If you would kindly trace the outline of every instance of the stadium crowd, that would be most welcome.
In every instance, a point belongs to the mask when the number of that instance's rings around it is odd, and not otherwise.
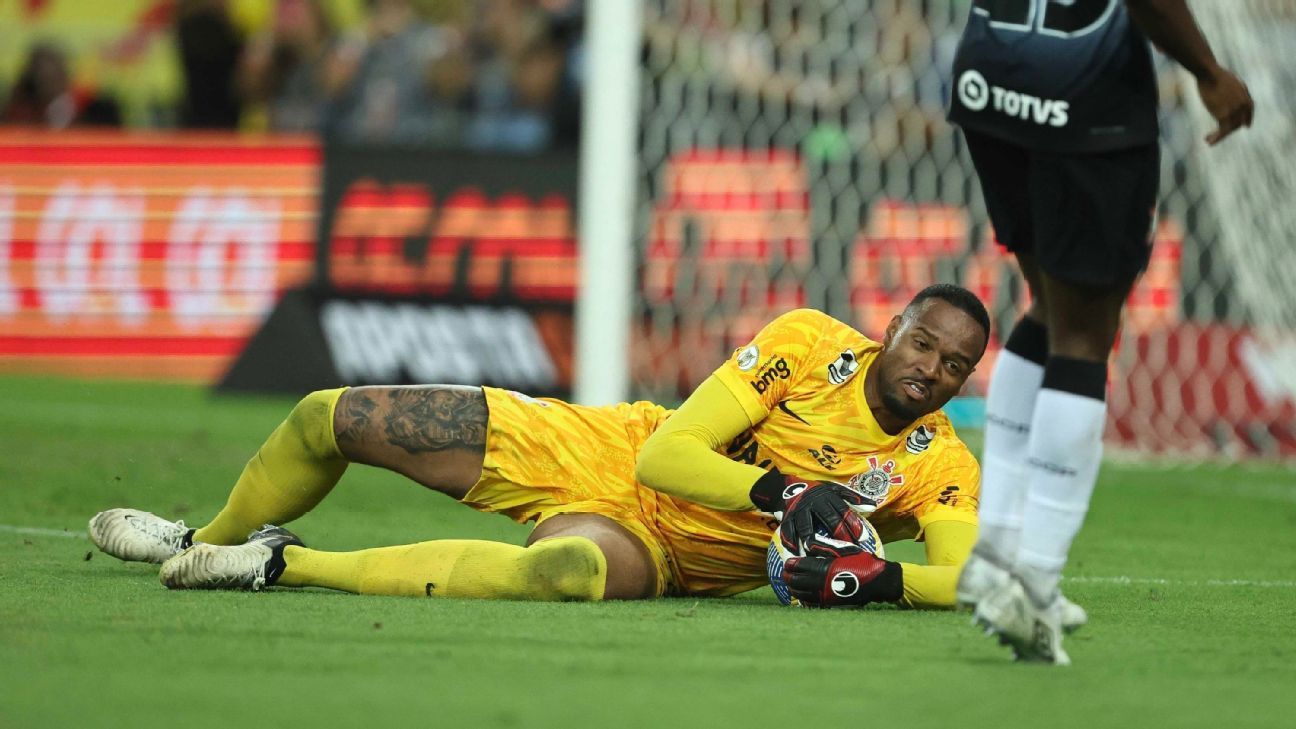
[[[119,5],[80,0],[17,3],[0,13],[0,123],[49,127],[101,126],[315,132],[357,141],[379,140],[484,150],[530,152],[576,144],[583,73],[584,0],[127,0]],[[654,2],[646,3],[645,61],[651,78],[706,76],[716,85],[714,102],[697,107],[712,124],[748,136],[746,108],[754,104],[773,117],[804,121],[780,129],[796,138],[749,141],[799,144],[831,157],[850,149],[869,150],[874,163],[897,152],[907,159],[934,152],[947,159],[953,130],[943,121],[950,63],[966,8],[964,0],[873,0],[865,13],[847,3],[823,5],[813,12],[780,2],[732,3],[687,2],[669,10]],[[1180,79],[1162,62],[1162,93],[1180,97]],[[1171,114],[1171,137],[1182,114]],[[824,50],[837,50],[837,61],[829,62]],[[695,32],[679,33],[681,18]]]
[[[317,132],[352,140],[380,140],[485,150],[529,152],[574,145],[579,115],[583,3],[578,0],[318,0],[154,0],[140,3],[126,23],[106,17],[122,26],[106,43],[101,28],[91,28],[96,10],[74,0],[54,0],[48,3],[28,3],[5,36],[22,42],[24,56],[0,71],[1,122],[55,129],[91,126]],[[120,72],[175,77],[174,94],[147,92],[142,104],[136,91],[145,79],[121,79]],[[91,19],[64,20],[84,5]]]

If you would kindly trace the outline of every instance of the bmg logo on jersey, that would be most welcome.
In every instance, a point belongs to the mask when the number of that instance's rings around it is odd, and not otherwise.
[[[988,83],[982,74],[970,68],[960,76],[956,89],[960,102],[971,111],[981,111],[991,106],[994,111],[1040,125],[1046,124],[1053,127],[1064,127],[1069,121],[1069,102],[1042,98],[992,85]]]
[[[758,394],[763,394],[768,390],[771,384],[777,380],[787,380],[790,376],[790,368],[786,360],[781,357],[775,361],[766,365],[754,379],[748,381]]]

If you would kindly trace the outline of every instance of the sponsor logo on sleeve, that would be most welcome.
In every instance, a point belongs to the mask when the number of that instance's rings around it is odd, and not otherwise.
[[[759,395],[766,392],[775,381],[788,379],[791,373],[790,368],[785,358],[781,357],[766,364],[749,383]]]
[[[834,447],[830,444],[823,444],[819,449],[811,448],[807,449],[820,465],[830,471],[834,470],[840,464],[842,459]]]
[[[762,453],[753,431],[749,429],[739,434],[726,446],[726,455],[734,461],[751,465],[755,465],[768,470],[771,466],[771,460]]]
[[[926,451],[930,446],[936,435],[935,429],[930,429],[925,425],[920,425],[910,433],[905,442],[906,450],[911,454],[918,455]]]
[[[860,366],[855,354],[850,350],[844,350],[834,362],[828,365],[828,380],[835,385],[841,385],[847,381],[859,370]]]
[[[739,370],[745,372],[752,370],[759,361],[759,350],[757,346],[753,344],[739,351],[736,357],[736,363]]]
[[[888,460],[883,463],[875,456],[871,456],[866,460],[870,470],[852,476],[846,485],[879,505],[884,501],[892,486],[901,486],[904,482],[904,475],[893,472],[896,465],[894,460]]]
[[[1039,125],[1046,125],[1057,128],[1066,126],[1069,120],[1069,101],[1047,99],[989,84],[982,74],[969,68],[961,74],[956,89],[959,100],[969,111],[979,112],[988,108],[997,113]]]
[[[958,503],[958,497],[959,487],[956,485],[949,485],[942,491],[937,499],[938,503],[948,506],[953,507]]]

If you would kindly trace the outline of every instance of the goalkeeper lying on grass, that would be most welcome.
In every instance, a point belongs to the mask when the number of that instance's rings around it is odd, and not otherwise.
[[[984,307],[970,292],[950,285],[923,290],[888,326],[881,344],[818,311],[797,310],[778,317],[720,367],[674,412],[648,402],[589,408],[482,386],[363,387],[315,392],[302,400],[249,461],[219,515],[199,530],[143,512],[116,508],[93,517],[89,532],[100,549],[124,560],[162,562],[161,581],[170,588],[261,589],[268,586],[317,586],[364,594],[546,600],[638,599],[667,595],[727,596],[765,584],[765,554],[774,529],[793,550],[814,540],[816,529],[847,542],[861,535],[863,512],[884,540],[925,539],[928,565],[890,563],[863,551],[790,559],[784,575],[801,603],[829,607],[887,601],[913,607],[952,607],[958,571],[975,539],[979,466],[939,409],[960,389],[984,352],[989,325]],[[474,508],[537,523],[525,547],[488,541],[442,540],[340,553],[314,550],[280,527],[311,511],[334,487],[351,462],[388,468]],[[853,572],[860,587],[848,596],[833,593],[832,577]]]

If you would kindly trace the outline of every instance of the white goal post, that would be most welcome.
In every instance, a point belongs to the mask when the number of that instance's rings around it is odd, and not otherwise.
[[[575,315],[576,345],[573,389],[575,401],[585,404],[609,404],[625,400],[630,393],[628,360],[632,303],[634,295],[632,232],[635,176],[635,137],[638,127],[638,51],[641,35],[641,0],[588,0],[584,66],[586,75],[579,174],[579,287]]]

